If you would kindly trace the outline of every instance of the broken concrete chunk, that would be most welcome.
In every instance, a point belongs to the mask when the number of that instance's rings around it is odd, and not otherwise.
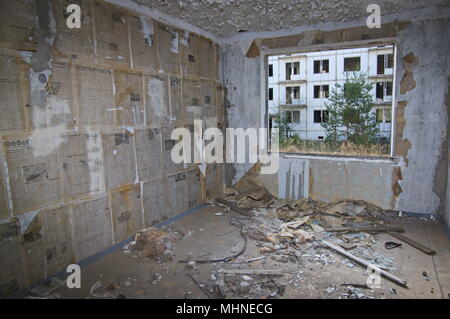
[[[195,269],[197,264],[196,263],[195,261],[189,261],[186,265],[187,267],[191,269]]]
[[[136,252],[138,256],[142,258],[161,259],[164,261],[168,261],[172,260],[173,254],[173,244],[181,239],[183,235],[181,231],[174,230],[170,229],[164,230],[152,227],[137,233],[135,237],[135,241],[130,243],[124,247],[124,251]]]
[[[310,225],[313,231],[316,232],[323,232],[324,230],[324,228],[317,224],[313,223],[310,224]]]
[[[347,250],[350,250],[356,248],[357,246],[356,244],[348,243],[339,243],[340,246]]]

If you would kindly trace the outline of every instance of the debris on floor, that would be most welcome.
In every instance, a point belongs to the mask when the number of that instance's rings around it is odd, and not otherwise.
[[[131,253],[141,258],[148,258],[163,261],[170,261],[173,257],[173,245],[185,235],[181,230],[169,228],[162,229],[151,227],[137,233],[135,237],[135,240],[124,246],[123,250],[126,253]]]
[[[207,298],[282,298],[292,289],[312,290],[326,298],[358,299],[365,298],[375,298],[375,292],[367,282],[367,267],[373,267],[392,284],[405,288],[407,282],[391,273],[403,266],[396,263],[395,253],[402,243],[377,240],[380,233],[386,233],[399,240],[414,246],[403,234],[404,229],[391,224],[388,213],[375,205],[362,201],[343,200],[327,203],[309,198],[295,199],[276,199],[252,174],[248,174],[232,187],[227,188],[223,196],[210,201],[210,206],[214,206],[211,215],[224,221],[234,227],[222,235],[233,233],[233,242],[228,250],[215,250],[211,252],[184,252],[184,258],[174,258],[175,244],[183,240],[191,240],[204,229],[202,224],[197,230],[151,227],[137,233],[134,240],[124,247],[123,251],[131,256],[163,262],[171,261],[179,266],[179,272],[186,275],[192,286],[189,291],[182,291],[184,298],[193,298],[195,293]],[[305,272],[320,270],[324,267],[330,269],[342,267],[347,271],[358,273],[360,277],[333,280],[319,285],[305,281]],[[164,269],[149,273],[145,283],[152,286],[168,284]],[[390,295],[399,293],[394,287],[385,292]],[[431,280],[427,273],[423,272],[423,279]],[[388,257],[383,254],[391,250],[395,252]],[[427,247],[419,245],[418,249],[425,252]],[[91,295],[95,294],[97,287]]]
[[[64,285],[65,285],[66,282],[55,277],[52,277],[49,282],[48,285],[37,285],[31,288],[30,292],[28,296],[28,299],[59,299],[59,294],[55,292],[59,288]]]
[[[406,281],[396,277],[388,272],[397,269],[393,258],[388,258],[377,252],[372,247],[376,242],[374,235],[383,232],[404,232],[403,228],[390,226],[388,222],[383,218],[384,214],[383,210],[372,204],[362,201],[353,201],[343,200],[331,203],[305,198],[297,200],[293,199],[277,199],[261,185],[250,175],[242,178],[238,183],[227,189],[223,197],[216,199],[215,205],[224,207],[236,213],[239,220],[243,225],[242,232],[245,237],[255,241],[259,249],[260,254],[269,256],[274,261],[282,263],[301,263],[303,258],[323,265],[336,264],[344,264],[353,269],[355,264],[373,265],[379,269],[382,275],[402,286],[406,287]],[[232,296],[244,296],[261,297],[261,280],[251,272],[244,274],[254,280],[245,280],[242,276],[230,279],[219,280],[221,289],[221,295]],[[349,286],[345,293],[340,292],[342,298],[367,298],[363,290],[368,287],[356,286]],[[329,294],[337,292],[337,288],[333,284],[323,289]],[[276,284],[278,277],[264,275],[266,279],[270,277],[271,283]],[[272,287],[273,297],[282,293]],[[334,241],[338,246],[325,242],[325,238]],[[322,251],[324,247],[331,249],[331,253]],[[272,295],[266,291],[265,298]],[[395,243],[397,248],[402,245]],[[345,252],[351,250],[352,254]]]

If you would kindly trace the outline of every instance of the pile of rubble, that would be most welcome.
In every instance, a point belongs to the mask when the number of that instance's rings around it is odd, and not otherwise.
[[[331,203],[327,203],[307,198],[299,199],[278,199],[271,195],[250,173],[234,185],[226,190],[222,198],[217,198],[215,204],[223,207],[240,215],[240,220],[244,225],[241,231],[244,236],[255,241],[261,255],[282,263],[293,263],[298,265],[302,263],[302,257],[324,265],[336,263],[336,257],[341,260],[337,263],[343,263],[352,269],[358,262],[358,258],[383,270],[391,271],[396,269],[394,258],[388,258],[376,252],[372,247],[376,242],[373,235],[382,232],[404,232],[401,228],[389,226],[389,222],[384,219],[385,212],[377,206],[364,201],[343,200]],[[253,280],[247,280],[243,277],[236,276],[220,281],[224,286],[220,289],[225,295],[260,297],[265,294],[266,297],[282,296],[284,290],[280,287],[279,278],[265,275],[263,281],[257,276],[249,276]],[[349,287],[347,292],[340,296],[343,298],[371,298],[363,293],[365,288]],[[323,246],[324,240],[328,238],[332,239],[338,247],[333,253],[323,252],[323,248],[337,247],[333,245]],[[267,280],[274,285],[271,292],[264,290]],[[406,286],[406,282],[392,276],[397,283]],[[352,251],[344,256],[352,258],[338,257],[342,251]]]
[[[374,235],[381,232],[386,232],[426,253],[434,252],[407,237],[397,234],[405,231],[398,227],[392,227],[386,218],[386,212],[377,206],[364,201],[344,200],[328,203],[308,198],[298,199],[276,199],[255,177],[254,169],[249,171],[239,182],[225,190],[224,196],[211,201],[211,205],[223,207],[223,211],[214,215],[221,216],[228,212],[235,212],[228,219],[229,224],[239,229],[242,241],[230,251],[228,256],[203,259],[197,259],[191,255],[186,259],[177,261],[186,265],[185,270],[194,283],[209,297],[276,298],[284,295],[287,286],[297,287],[305,262],[321,265],[344,265],[353,269],[358,263],[366,267],[374,265],[380,269],[382,275],[406,288],[406,281],[397,278],[388,272],[396,269],[395,260],[376,252],[373,246],[376,242]],[[152,227],[138,233],[133,241],[124,247],[124,251],[138,257],[166,261],[172,260],[174,244],[185,236],[180,229],[161,229]],[[349,286],[343,290],[333,284],[323,290],[327,294],[340,293],[339,298],[373,298],[373,290],[368,289],[364,283]],[[213,268],[208,281],[200,283],[198,264],[212,264]],[[254,268],[248,265],[259,260],[258,265],[266,265],[266,260],[272,260],[274,265],[285,262],[286,266],[278,269]],[[252,257],[243,258],[250,240],[259,253]],[[398,243],[386,242],[385,249],[392,249],[402,245]],[[292,272],[283,268],[293,268]]]
[[[160,261],[171,261],[173,257],[173,245],[185,236],[182,230],[170,228],[162,229],[151,227],[139,232],[135,236],[135,240],[124,246],[122,250],[126,253],[130,253],[137,257],[154,259]]]
[[[300,244],[313,241],[317,238],[322,239],[333,234],[339,234],[341,246],[348,250],[360,246],[371,247],[374,241],[372,234],[379,231],[379,226],[385,223],[379,219],[383,211],[378,207],[364,201],[340,201],[332,203],[326,203],[309,199],[276,199],[262,186],[257,184],[254,180],[244,178],[232,187],[227,189],[224,197],[216,200],[218,205],[224,206],[246,217],[252,217],[252,223],[246,223],[245,233],[248,237],[261,242],[261,253],[271,253],[287,245],[296,247]]]

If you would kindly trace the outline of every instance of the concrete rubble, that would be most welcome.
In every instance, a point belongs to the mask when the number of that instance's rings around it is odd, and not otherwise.
[[[376,241],[371,233],[350,231],[335,233],[326,231],[334,227],[349,226],[373,227],[377,225],[371,221],[375,218],[379,220],[383,213],[381,209],[376,206],[363,201],[340,201],[332,203],[326,203],[309,199],[294,200],[290,199],[276,199],[262,186],[255,187],[255,181],[244,179],[225,191],[224,201],[219,200],[215,205],[222,205],[226,202],[225,208],[243,216],[239,219],[244,223],[243,234],[249,239],[255,241],[261,255],[268,255],[271,259],[280,263],[294,263],[301,264],[303,258],[318,264],[338,264],[342,262],[352,268],[356,266],[353,262],[323,248],[319,241],[324,238],[332,239],[343,245],[351,243],[354,254],[386,270],[396,270],[395,261],[375,251],[371,247]],[[283,296],[286,283],[286,275],[291,271],[281,269],[281,276],[256,275],[250,269],[248,275],[240,276],[225,274],[215,281],[215,291],[220,295],[229,297],[258,298],[265,297],[274,298]],[[345,293],[341,293],[340,298],[368,298],[363,289],[351,287]],[[328,294],[332,294],[338,290],[333,284],[325,289]],[[254,216],[249,219],[248,214]]]
[[[315,267],[331,266],[336,267],[343,265],[349,268],[356,268],[358,263],[322,245],[321,240],[326,239],[333,242],[358,257],[386,271],[393,271],[399,268],[394,258],[384,257],[382,251],[376,251],[373,247],[376,242],[377,226],[389,227],[389,223],[383,218],[387,213],[375,205],[362,201],[340,201],[328,203],[307,198],[298,200],[288,199],[278,199],[271,195],[263,186],[257,185],[253,179],[244,177],[241,181],[226,190],[224,196],[208,203],[222,209],[220,214],[214,212],[215,216],[227,215],[230,225],[239,228],[242,240],[228,251],[229,256],[224,258],[216,257],[228,253],[219,250],[212,255],[201,255],[197,258],[191,253],[187,253],[187,259],[177,261],[185,264],[184,271],[208,298],[279,298],[284,296],[287,286],[296,287],[302,278],[302,268],[306,262]],[[191,230],[187,236],[181,229],[161,229],[152,227],[136,234],[134,241],[124,247],[123,251],[136,257],[156,259],[161,262],[176,260],[171,253],[177,242],[192,235]],[[373,291],[364,282],[349,284],[342,288],[333,282],[324,288],[324,292],[334,298],[350,299],[373,298]],[[263,269],[251,267],[253,263],[265,262],[269,259],[279,265],[277,269]],[[209,264],[213,267],[206,281],[201,281],[200,264]],[[255,246],[259,255],[244,259],[242,255],[250,244]],[[165,280],[158,272],[150,280],[153,285]],[[341,227],[347,227],[351,230],[333,231]],[[365,232],[360,230],[366,228],[370,231]]]

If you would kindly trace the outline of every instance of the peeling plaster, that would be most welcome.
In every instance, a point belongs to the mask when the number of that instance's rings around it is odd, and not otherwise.
[[[445,193],[442,189],[443,183],[441,179],[447,177],[437,173],[442,171],[442,156],[448,129],[447,118],[447,111],[445,103],[445,94],[447,87],[447,80],[450,70],[448,55],[450,44],[448,33],[449,18],[429,20],[414,21],[403,30],[399,36],[400,42],[398,46],[399,52],[399,57],[411,61],[407,56],[412,57],[411,52],[417,57],[417,64],[414,68],[414,79],[417,84],[414,89],[404,91],[399,97],[400,103],[408,103],[404,111],[405,124],[402,134],[403,140],[409,141],[410,145],[404,160],[407,164],[401,171],[403,179],[398,182],[402,190],[398,198],[397,209],[411,212],[431,214],[441,214]],[[408,64],[403,65],[399,63],[397,71],[400,75],[412,70]],[[401,87],[401,81],[397,80],[396,87]]]
[[[52,72],[52,48],[56,35],[56,24],[52,8],[50,1],[45,0],[36,2],[36,10],[37,38],[38,44],[37,51],[32,53],[31,58],[26,55],[22,55],[25,61],[31,62],[31,68],[29,71],[31,104],[33,105],[33,125],[34,129],[30,138],[33,146],[33,154],[35,157],[40,156],[44,156],[55,150],[62,142],[61,132],[65,130],[66,126],[63,121],[64,115],[70,114],[70,109],[67,102],[55,96],[49,96],[46,87]]]
[[[166,116],[167,112],[165,108],[165,104],[164,97],[167,89],[165,80],[161,78],[155,77],[151,77],[149,81],[148,80],[147,96],[150,100],[151,104],[154,114],[157,114],[161,116]]]

